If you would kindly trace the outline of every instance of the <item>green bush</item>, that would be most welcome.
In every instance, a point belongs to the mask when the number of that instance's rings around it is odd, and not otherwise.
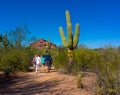
[[[120,61],[119,57],[120,59],[120,54],[118,53],[118,49],[110,47],[105,48],[102,52],[102,56],[101,56],[103,60],[98,60],[102,63],[97,64],[99,65],[98,68],[99,66],[98,70],[99,72],[97,73],[98,75],[99,80],[98,85],[97,95],[120,95]]]
[[[96,72],[98,76],[99,80],[98,81],[98,87],[96,87],[100,90],[97,91],[97,95],[119,95],[120,93],[120,56],[119,49],[111,47],[108,47],[100,49],[90,49],[83,47],[82,47],[78,48],[78,49],[74,51],[74,63],[71,68],[72,73],[77,74],[77,72],[78,72],[82,70],[83,71],[90,70],[88,71]]]
[[[55,68],[56,69],[63,73],[67,73],[68,71],[68,63],[67,50],[61,50],[61,52],[60,50],[54,60],[54,64]]]
[[[79,71],[77,70],[82,71],[80,70],[84,71],[95,68],[95,64],[96,64],[94,61],[95,56],[97,53],[91,49],[85,48],[86,47],[82,47],[78,48],[78,49],[74,51],[74,62],[76,66],[76,70]]]
[[[11,49],[7,51],[5,52],[7,53],[3,53],[2,57],[1,55],[0,66],[0,70],[5,71],[3,72],[7,75],[5,76],[9,76],[10,73],[15,73],[17,71],[27,71],[29,68],[29,59],[27,51],[24,49],[19,50],[21,49]]]

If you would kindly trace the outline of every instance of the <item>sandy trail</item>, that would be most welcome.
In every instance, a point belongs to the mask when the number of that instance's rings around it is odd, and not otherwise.
[[[17,76],[13,77],[8,78],[10,79],[0,78],[0,95],[94,95],[89,93],[91,92],[84,89],[77,88],[76,82],[76,78],[75,76],[62,74],[59,73],[54,70],[53,70],[49,73],[42,72],[37,74],[34,71],[26,73],[18,73]]]

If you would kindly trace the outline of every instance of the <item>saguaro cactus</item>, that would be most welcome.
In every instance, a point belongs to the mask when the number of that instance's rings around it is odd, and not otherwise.
[[[49,38],[46,43],[46,47],[49,51],[51,48],[51,43]]]
[[[70,19],[70,15],[68,9],[66,12],[66,18],[67,26],[68,40],[66,40],[66,38],[64,34],[63,28],[61,27],[59,27],[60,34],[62,39],[63,44],[68,50],[68,54],[69,62],[70,64],[73,60],[73,52],[74,50],[77,46],[79,38],[79,32],[80,32],[79,28],[79,24],[77,22],[75,30],[75,34],[73,35],[71,22]]]

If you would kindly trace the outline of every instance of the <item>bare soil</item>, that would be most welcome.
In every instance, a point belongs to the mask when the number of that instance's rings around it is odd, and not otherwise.
[[[23,73],[17,73],[17,74],[12,76],[8,78],[3,77],[1,73],[0,76],[0,95],[95,95],[93,91],[93,90],[85,88],[78,88],[77,85],[76,80],[76,76],[69,75],[63,74],[59,74],[61,73],[54,71],[56,70],[51,70],[51,73],[41,72],[37,74],[32,70],[31,72]],[[91,83],[94,84],[94,80],[95,76],[93,73],[87,72],[86,71],[85,75],[82,80],[84,84],[91,87]]]

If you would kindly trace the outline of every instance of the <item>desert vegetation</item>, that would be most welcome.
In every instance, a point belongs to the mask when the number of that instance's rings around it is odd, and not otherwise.
[[[50,45],[48,40],[48,49],[53,58],[53,64],[56,70],[62,73],[70,74],[78,76],[77,77],[77,83],[78,87],[83,88],[85,87],[82,84],[81,80],[84,76],[85,75],[80,73],[81,71],[86,72],[94,72],[97,76],[97,82],[94,89],[95,89],[95,91],[96,95],[120,95],[120,47],[116,47],[108,46],[100,48],[94,49],[89,48],[84,46],[77,46],[79,34],[79,24],[76,24],[76,32],[73,40],[72,36],[73,37],[71,29],[71,23],[69,27],[68,25],[68,31],[71,30],[68,33],[68,42],[67,44],[66,39],[64,36],[63,30],[60,26],[61,36],[65,47],[58,47],[54,49],[50,49],[49,47]],[[27,33],[27,29],[24,27],[22,27],[17,28],[13,31],[10,32],[12,36],[10,36],[11,38],[8,37],[7,34],[3,35],[0,35],[0,41],[3,42],[3,46],[0,46],[0,71],[4,72],[5,76],[8,77],[12,74],[23,71],[25,72],[29,71],[29,67],[31,66],[32,57],[36,54],[44,54],[44,51],[46,50],[38,50],[34,48],[30,48],[26,43],[28,42],[23,38],[25,38]],[[66,14],[67,22],[68,22],[67,25],[70,23],[69,13],[67,10]],[[70,60],[72,56],[72,63],[71,65],[67,64],[70,63]],[[25,44],[25,45],[23,44],[24,42]],[[23,32],[24,30],[24,34]]]
[[[56,56],[55,65],[56,69],[57,69],[62,72],[67,73],[68,73],[69,70],[72,74],[78,75],[79,82],[80,80],[82,75],[81,76],[78,72],[82,71],[93,72],[97,74],[98,80],[96,86],[96,94],[99,95],[119,95],[120,87],[120,58],[119,60],[120,55],[119,48],[115,48],[110,46],[107,47],[106,47],[98,49],[91,49],[84,47],[79,47],[75,50],[74,51],[74,59],[73,63],[69,69],[67,65],[67,60],[68,58],[64,55],[67,55],[67,51],[65,50],[61,50],[61,52],[59,52],[57,58]],[[61,60],[65,60],[63,61],[61,63]],[[78,84],[79,85],[81,83],[78,83]],[[80,79],[79,77],[80,75]]]

